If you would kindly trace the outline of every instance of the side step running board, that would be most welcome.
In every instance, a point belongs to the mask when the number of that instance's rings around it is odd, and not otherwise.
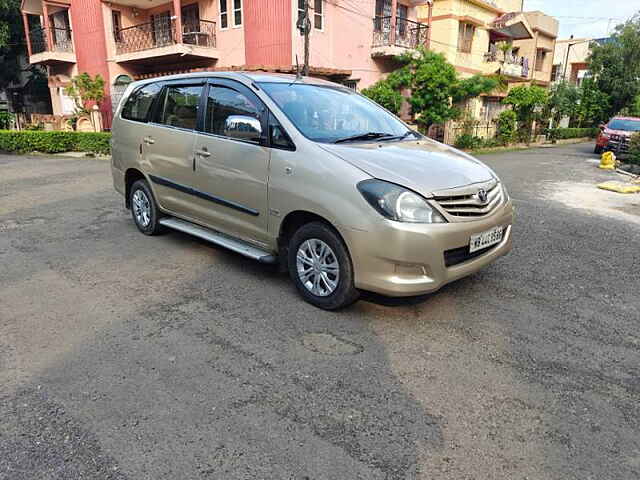
[[[198,237],[258,261],[271,264],[276,263],[277,260],[275,256],[265,251],[246,242],[186,221],[171,217],[167,217],[159,220],[160,224],[167,227]]]

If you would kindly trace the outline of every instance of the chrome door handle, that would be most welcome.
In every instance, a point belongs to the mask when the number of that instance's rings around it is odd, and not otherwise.
[[[145,143],[150,145],[155,143],[155,140],[153,138],[149,137],[145,137],[143,140]]]
[[[198,156],[205,157],[210,157],[211,155],[212,154],[205,149],[202,150],[196,150],[196,152],[195,152]]]

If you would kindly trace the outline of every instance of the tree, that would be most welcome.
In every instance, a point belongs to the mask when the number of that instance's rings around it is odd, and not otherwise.
[[[607,112],[607,116],[614,115],[631,104],[640,92],[640,13],[626,22],[617,26],[609,42],[599,44],[595,43],[591,44],[591,54],[588,60],[590,73],[595,77],[598,89],[609,96],[610,102]]]
[[[21,69],[19,61],[19,57],[25,53],[25,49],[23,25],[20,12],[20,0],[0,0],[0,64],[3,66],[0,70],[0,89],[4,89],[12,83],[18,80]]]
[[[76,115],[80,115],[89,113],[89,104],[94,102],[98,104],[104,99],[104,79],[98,74],[93,78],[86,72],[72,78],[71,85],[65,88],[65,94],[74,100],[75,105]]]
[[[608,94],[601,91],[592,76],[584,79],[580,88],[580,96],[578,110],[579,127],[595,127],[609,119],[611,110],[611,100]]]
[[[433,124],[444,123],[449,120],[459,118],[461,111],[453,104],[493,90],[498,86],[499,81],[493,78],[477,76],[466,79],[460,79],[454,67],[448,63],[443,55],[427,50],[423,46],[415,50],[396,57],[402,66],[393,72],[384,80],[376,85],[375,90],[362,93],[373,95],[380,92],[387,92],[387,88],[397,91],[407,89],[411,92],[407,100],[411,107],[412,112],[416,117],[416,121],[426,129]],[[388,93],[383,97],[388,99]],[[380,84],[385,84],[384,89]]]
[[[553,122],[552,128],[558,128],[561,118],[568,117],[575,121],[578,121],[579,111],[579,104],[581,92],[577,87],[565,81],[561,81],[551,87],[549,94],[549,100],[546,106],[548,113],[547,118],[551,118]]]
[[[533,124],[541,110],[548,101],[548,92],[544,88],[535,85],[531,86],[521,86],[513,88],[502,102],[511,105],[518,119],[519,127],[519,136],[521,141],[529,142],[531,138]]]
[[[363,89],[361,93],[374,101],[391,112],[397,115],[400,111],[403,100],[403,96],[398,90],[393,88],[388,81],[383,80],[378,82],[369,88]]]
[[[517,127],[517,118],[516,113],[512,110],[504,110],[499,116],[497,120],[496,131],[496,136],[499,142],[504,145],[508,145],[514,141],[516,137]]]

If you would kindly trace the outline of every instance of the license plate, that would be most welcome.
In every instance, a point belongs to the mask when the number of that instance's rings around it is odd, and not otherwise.
[[[490,230],[474,235],[470,236],[469,252],[472,253],[476,251],[481,250],[488,247],[496,244],[502,241],[503,235],[503,226],[499,226],[493,228]]]

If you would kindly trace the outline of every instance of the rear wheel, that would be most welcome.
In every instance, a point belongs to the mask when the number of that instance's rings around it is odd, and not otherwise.
[[[161,233],[163,229],[159,222],[161,215],[149,186],[145,180],[137,180],[132,186],[130,190],[130,201],[132,217],[138,229],[146,235],[155,235]]]
[[[353,269],[350,256],[346,247],[337,232],[327,225],[321,222],[311,222],[299,228],[294,234],[289,242],[288,257],[289,272],[296,287],[306,301],[320,308],[328,310],[334,310],[346,307],[356,301],[359,296],[359,292],[354,285]]]

